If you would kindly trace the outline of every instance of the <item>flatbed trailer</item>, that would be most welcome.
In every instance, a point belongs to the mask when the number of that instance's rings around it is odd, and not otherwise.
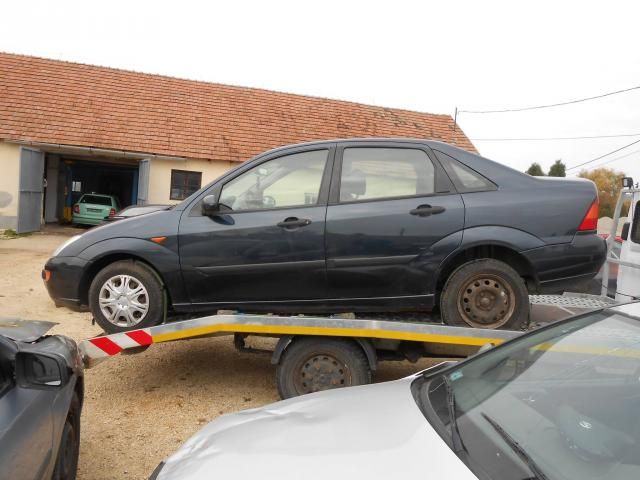
[[[80,347],[87,369],[119,353],[139,353],[153,344],[214,336],[233,336],[237,349],[250,352],[263,351],[247,346],[247,338],[254,336],[278,338],[271,352],[271,363],[276,366],[276,380],[281,397],[285,398],[324,389],[369,383],[379,361],[407,359],[414,362],[423,357],[460,358],[473,354],[486,345],[496,345],[520,335],[523,331],[495,330],[450,326],[439,323],[437,318],[428,318],[424,321],[406,320],[406,317],[362,318],[339,316],[328,317],[257,315],[231,313],[213,315],[167,323],[157,326],[120,333],[95,337],[81,342]],[[608,306],[614,303],[611,298],[587,295],[566,294],[564,295],[535,295],[530,297],[531,313],[530,328],[562,319],[575,314]]]

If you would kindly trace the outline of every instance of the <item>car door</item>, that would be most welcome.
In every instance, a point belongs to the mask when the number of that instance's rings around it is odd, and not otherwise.
[[[15,353],[15,348],[8,339],[0,336],[0,479],[23,479],[28,480],[45,478],[45,475],[50,475],[54,459],[52,454],[53,432],[52,405],[55,399],[56,391],[32,390],[18,387],[13,380],[11,358]]]
[[[216,195],[225,212],[215,216],[204,216],[198,203],[181,217],[179,236],[181,265],[186,286],[192,303],[204,305],[240,305],[250,303],[324,299],[326,295],[326,269],[324,235],[327,198],[334,148],[324,145],[287,151],[254,161],[236,174],[215,185],[200,198],[210,194]]]
[[[640,192],[634,194],[631,203],[628,216],[629,222],[628,230],[625,238],[623,238],[620,255],[620,260],[636,267],[630,266],[620,265],[618,270],[616,300],[621,301],[629,301],[640,297],[640,268],[637,267],[640,263]]]
[[[435,275],[442,260],[460,244],[464,222],[464,205],[443,169],[426,146],[414,143],[390,142],[386,143],[348,143],[340,145],[337,150],[326,223],[326,231],[329,298],[356,306],[378,304],[432,306],[435,286]]]

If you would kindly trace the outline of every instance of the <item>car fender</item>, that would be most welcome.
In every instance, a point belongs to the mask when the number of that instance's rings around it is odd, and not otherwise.
[[[109,238],[91,245],[78,254],[78,257],[92,261],[92,265],[100,265],[108,257],[114,257],[115,261],[119,259],[130,258],[142,260],[151,266],[160,276],[171,297],[172,302],[177,303],[188,301],[182,279],[181,267],[178,252],[178,244],[177,237],[168,237],[159,243],[146,239],[126,237]],[[85,281],[89,281],[90,269],[84,274],[88,276]]]
[[[440,279],[441,275],[449,269],[451,265],[455,263],[459,254],[475,247],[486,246],[504,247],[509,249],[518,253],[531,249],[546,246],[545,242],[536,236],[518,229],[501,226],[481,226],[465,229],[461,233],[461,240],[455,250],[451,251],[441,263],[437,271],[436,279]],[[523,255],[522,260],[529,263]]]

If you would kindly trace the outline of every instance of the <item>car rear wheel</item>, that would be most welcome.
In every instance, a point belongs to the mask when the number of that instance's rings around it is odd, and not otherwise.
[[[80,402],[78,396],[74,393],[66,420],[64,425],[53,475],[51,480],[75,480],[76,478],[79,453],[80,439]]]
[[[284,352],[276,372],[276,381],[280,396],[284,399],[318,391],[351,386],[367,384],[371,382],[371,370],[366,356],[361,347],[353,341],[344,339],[316,337],[301,337],[293,340]]]
[[[91,284],[89,292],[89,305],[96,322],[108,333],[114,333],[149,327],[163,323],[165,307],[165,299],[162,284],[156,273],[142,263],[131,261],[118,261],[102,269],[95,277]]]
[[[457,268],[447,280],[440,299],[440,306],[443,322],[450,325],[490,329],[497,329],[501,328],[515,330],[527,328],[529,317],[529,305],[527,288],[523,280],[515,270],[503,262],[493,259],[481,259],[469,262]]]

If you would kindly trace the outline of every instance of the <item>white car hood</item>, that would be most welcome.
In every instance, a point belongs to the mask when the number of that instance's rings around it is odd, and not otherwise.
[[[419,410],[411,394],[410,385],[414,377],[376,385],[334,390],[299,397],[259,408],[221,417],[210,423],[192,437],[167,461],[158,479],[175,479],[188,480],[222,478],[226,480],[258,478],[262,480],[315,479],[329,480],[366,478],[387,480],[400,474],[413,479],[463,480],[476,478],[433,429]]]

